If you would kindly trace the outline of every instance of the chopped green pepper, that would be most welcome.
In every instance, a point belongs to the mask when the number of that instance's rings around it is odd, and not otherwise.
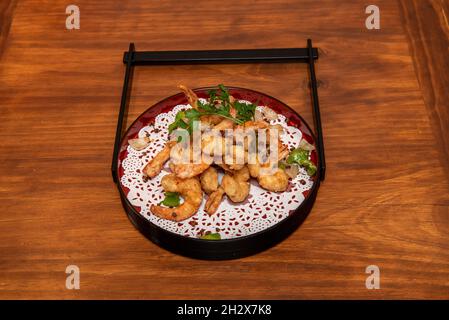
[[[220,233],[211,233],[203,235],[199,238],[201,239],[212,240],[221,240],[221,236]]]
[[[176,207],[180,205],[180,197],[178,193],[176,192],[165,192],[165,198],[160,204],[164,205],[168,207]]]
[[[292,151],[289,155],[286,161],[289,164],[297,163],[298,164],[306,169],[307,173],[311,176],[315,175],[315,174],[317,170],[316,166],[308,159],[309,157],[310,151],[299,148],[297,148]]]

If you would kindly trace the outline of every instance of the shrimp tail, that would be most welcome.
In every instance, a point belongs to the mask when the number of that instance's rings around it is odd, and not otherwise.
[[[161,171],[166,161],[168,161],[170,157],[170,151],[173,146],[176,142],[171,141],[166,144],[166,146],[144,167],[143,172],[147,177],[153,178],[158,175]]]
[[[217,210],[221,202],[225,192],[224,192],[223,188],[219,187],[216,191],[212,192],[206,202],[205,206],[205,210],[209,215],[213,215]]]
[[[178,87],[185,95],[189,103],[194,109],[198,109],[198,96],[189,88],[183,85],[179,85]]]

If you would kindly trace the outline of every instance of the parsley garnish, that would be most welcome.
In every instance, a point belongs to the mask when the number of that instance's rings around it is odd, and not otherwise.
[[[242,103],[238,101],[234,101],[234,107],[237,111],[237,118],[242,121],[244,122],[249,121],[254,119],[254,115],[256,107],[257,107],[256,104],[250,104]]]
[[[219,90],[213,89],[208,91],[209,97],[208,101],[205,103],[198,101],[198,109],[189,109],[185,111],[179,111],[177,114],[173,123],[169,125],[169,133],[170,133],[179,128],[188,130],[191,135],[194,128],[195,121],[199,121],[201,116],[206,115],[218,115],[224,118],[231,120],[237,124],[242,124],[247,121],[253,120],[255,111],[257,104],[248,104],[235,101],[231,104],[229,91],[222,83],[217,86]],[[231,114],[231,110],[232,107],[238,112],[234,118]]]
[[[184,111],[180,111],[176,114],[175,119],[175,121],[169,125],[168,130],[169,134],[173,132],[174,130],[178,128],[187,129],[188,127],[187,123],[184,120],[184,119],[186,115]]]

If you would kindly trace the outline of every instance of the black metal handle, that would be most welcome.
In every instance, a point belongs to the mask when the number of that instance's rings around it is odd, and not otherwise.
[[[132,61],[134,65],[142,65],[181,64],[221,63],[243,63],[294,62],[300,61],[307,62],[310,54],[308,48],[281,48],[277,49],[258,49],[236,50],[212,50],[190,51],[169,51],[147,52],[135,52],[132,56]],[[130,59],[130,53],[125,51],[123,60],[126,64]],[[318,52],[316,48],[312,48],[312,58],[318,59]]]
[[[308,46],[309,58],[308,62],[310,75],[310,80],[312,100],[313,109],[314,125],[316,133],[317,145],[318,159],[320,166],[320,180],[324,181],[325,177],[326,166],[325,162],[324,145],[322,130],[321,119],[321,115],[320,111],[318,94],[316,77],[314,63],[313,53],[312,40],[309,38],[307,42]]]
[[[126,64],[126,69],[122,93],[120,109],[118,117],[115,139],[114,147],[113,156],[111,167],[112,176],[115,183],[117,183],[118,177],[117,171],[118,167],[118,158],[121,142],[124,121],[125,115],[127,112],[128,101],[132,79],[133,65],[132,61],[133,55],[135,51],[134,43],[130,43],[129,48],[128,55],[132,58],[128,60]]]
[[[154,52],[148,51],[140,52],[136,52],[133,42],[130,44],[128,52],[124,53],[123,61],[126,65],[126,70],[122,94],[120,110],[117,123],[113,157],[111,169],[114,182],[117,182],[118,158],[121,142],[123,126],[127,109],[129,94],[131,89],[133,66],[138,65],[184,64],[215,63],[274,63],[303,62],[308,63],[309,67],[315,130],[316,132],[318,158],[320,169],[320,179],[324,181],[325,173],[325,169],[324,146],[322,133],[321,120],[314,63],[314,60],[318,59],[318,49],[312,47],[312,41],[308,39],[307,48],[252,49],[244,50],[213,50],[191,51],[164,51]]]

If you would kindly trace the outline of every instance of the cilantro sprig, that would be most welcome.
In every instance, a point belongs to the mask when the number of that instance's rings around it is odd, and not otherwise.
[[[230,120],[238,124],[242,124],[247,121],[254,119],[254,115],[257,104],[250,104],[242,103],[238,101],[233,101],[231,104],[229,91],[223,84],[219,84],[217,89],[208,90],[209,98],[205,103],[198,101],[198,109],[189,109],[185,111],[179,111],[177,114],[173,123],[169,125],[169,133],[170,133],[179,128],[188,130],[191,135],[194,128],[195,121],[199,121],[201,116],[208,115],[217,115]],[[231,108],[236,109],[236,114],[234,117],[231,113]]]
[[[242,121],[244,122],[249,121],[254,119],[254,116],[257,105],[255,104],[249,104],[238,102],[240,101],[235,101],[234,103],[234,107],[237,111],[237,118]]]

